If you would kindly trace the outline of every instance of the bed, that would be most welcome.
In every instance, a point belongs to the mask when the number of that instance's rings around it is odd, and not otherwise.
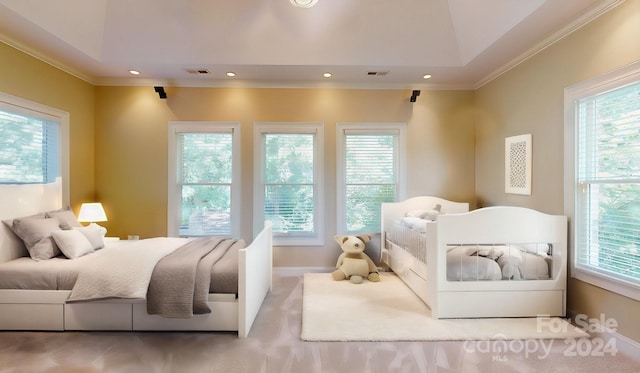
[[[88,254],[75,257],[66,244],[64,253],[47,260],[34,260],[25,247],[24,241],[9,226],[19,218],[63,211],[61,182],[48,184],[0,186],[0,241],[0,321],[0,330],[43,330],[60,331],[67,330],[178,331],[237,331],[239,337],[246,337],[265,297],[272,285],[272,239],[270,222],[266,222],[263,230],[247,245],[242,241],[213,238],[192,239],[173,237],[155,238],[140,240],[120,240],[107,237],[102,240],[103,247]],[[182,281],[191,282],[191,298],[187,303],[179,288],[165,298],[169,288]],[[185,259],[194,253],[202,256],[197,273],[177,264],[175,260],[192,263],[192,259]],[[65,231],[51,239],[59,244],[59,237],[75,237],[76,232]],[[103,275],[109,272],[122,272],[125,277],[109,276],[107,284]],[[160,272],[159,267],[177,268],[178,272]],[[99,226],[72,228],[79,233]],[[182,259],[168,260],[181,253]],[[149,265],[146,261],[148,256],[154,257]],[[201,283],[190,278],[194,277],[205,280]],[[130,273],[125,272],[125,267],[134,268]],[[151,291],[159,294],[152,298]],[[100,267],[108,268],[100,273]]]
[[[566,313],[567,220],[565,216],[548,215],[528,208],[504,206],[491,207],[468,211],[468,204],[448,201],[437,197],[420,196],[397,203],[382,203],[381,261],[399,276],[431,309],[433,318],[533,317],[543,315],[564,317]]]

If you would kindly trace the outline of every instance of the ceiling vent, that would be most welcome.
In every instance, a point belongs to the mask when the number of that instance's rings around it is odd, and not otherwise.
[[[207,69],[186,69],[187,73],[194,75],[206,75],[210,73]]]
[[[368,71],[367,74],[369,76],[384,76],[388,74],[390,72],[388,71]]]

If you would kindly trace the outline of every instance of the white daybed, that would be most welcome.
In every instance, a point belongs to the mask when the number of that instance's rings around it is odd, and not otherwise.
[[[208,294],[206,302],[213,312],[206,314],[196,314],[189,318],[169,318],[148,314],[145,300],[117,299],[86,303],[66,303],[72,290],[42,290],[0,289],[0,330],[120,330],[127,331],[160,330],[237,331],[240,338],[247,336],[263,301],[272,284],[272,239],[270,222],[266,222],[264,228],[248,246],[237,251],[238,265],[238,281],[237,294]],[[44,185],[0,185],[0,219],[4,220],[31,215],[45,211],[51,211],[62,207],[61,182]],[[22,243],[5,224],[0,223],[0,264],[28,255]],[[117,242],[121,245],[127,242]]]
[[[565,216],[548,215],[531,209],[505,206],[484,208],[468,212],[468,205],[433,197],[415,197],[402,202],[382,204],[382,242],[381,259],[430,307],[434,318],[529,317],[541,315],[566,316],[567,221]],[[437,215],[434,221],[424,221],[422,238],[398,238],[394,231],[408,215],[415,215],[415,211],[432,209],[437,205],[441,205],[442,214]],[[515,276],[500,264],[491,264],[486,257],[488,252],[504,254],[501,258],[518,260],[518,265],[508,267],[523,276]],[[498,276],[481,277],[486,262],[498,269]],[[463,260],[472,267],[473,276],[461,276]],[[472,254],[468,256],[450,256],[461,251]]]

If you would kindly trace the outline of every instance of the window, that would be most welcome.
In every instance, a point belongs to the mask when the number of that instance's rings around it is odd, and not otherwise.
[[[323,242],[321,217],[322,195],[322,163],[323,129],[322,124],[304,123],[259,123],[255,129],[255,179],[258,184],[255,189],[254,227],[258,230],[266,219],[273,222],[274,243],[278,245],[319,245]]]
[[[57,178],[62,178],[64,203],[69,204],[68,179],[68,121],[69,117],[68,113],[16,97],[0,93],[0,183],[11,184],[41,184],[55,182]]]
[[[573,275],[577,278],[640,300],[640,63],[634,69],[626,68],[607,75],[599,79],[568,89],[568,99],[572,115],[567,116],[574,131],[572,138],[575,142],[573,165],[574,214],[575,228],[574,236]]]
[[[404,199],[404,184],[405,157],[403,152],[405,140],[405,125],[394,123],[378,123],[364,124],[338,124],[337,134],[338,186],[338,224],[337,231],[349,234],[368,232],[380,232],[380,205],[384,202],[392,202]]]
[[[205,235],[234,236],[239,235],[239,157],[239,125],[235,123],[191,122],[170,122],[169,160],[169,175],[172,175],[169,184],[169,208],[168,231],[170,236],[201,236]]]

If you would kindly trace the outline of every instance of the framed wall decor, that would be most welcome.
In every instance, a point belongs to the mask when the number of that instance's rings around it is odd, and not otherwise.
[[[532,135],[530,134],[515,136],[505,138],[505,192],[513,194],[531,195],[532,163]]]

